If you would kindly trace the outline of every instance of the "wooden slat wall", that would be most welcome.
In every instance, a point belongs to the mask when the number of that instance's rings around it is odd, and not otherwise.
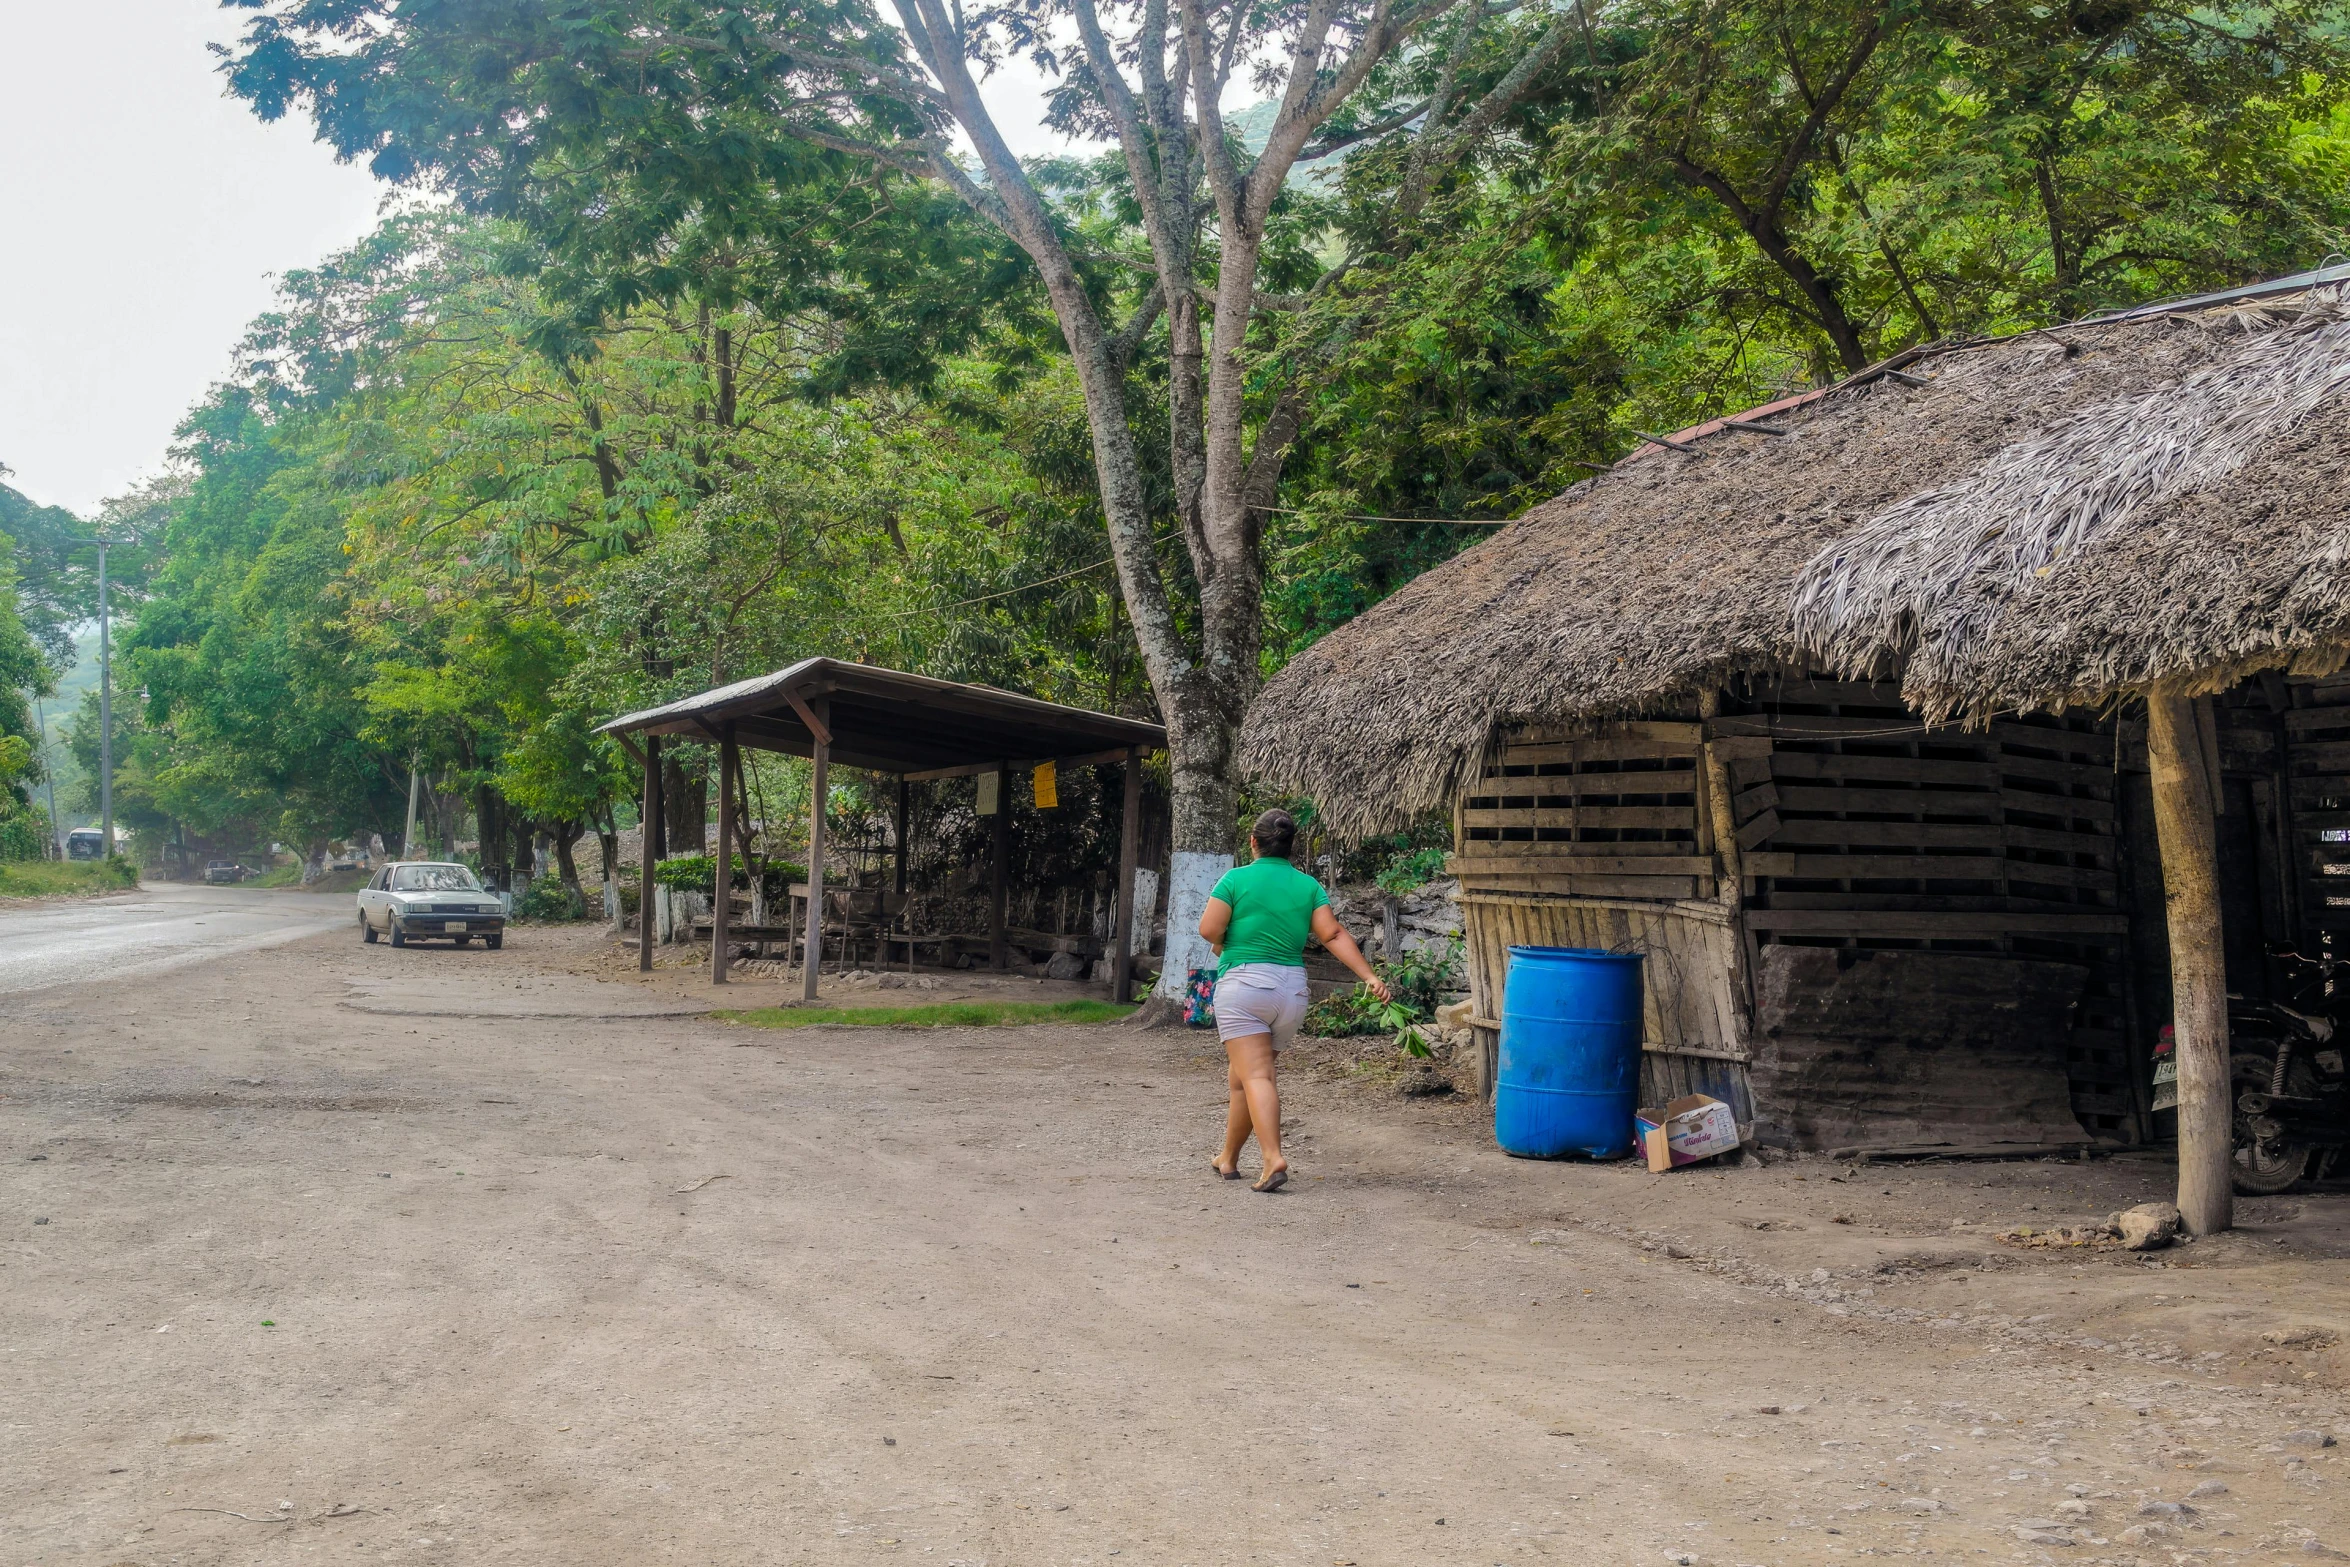
[[[1463,889],[1462,908],[1471,996],[1475,1017],[1488,1025],[1501,1017],[1510,946],[1556,946],[1643,953],[1643,1103],[1656,1103],[1691,1092],[1708,1092],[1729,1102],[1742,1122],[1753,1119],[1753,1106],[1745,1075],[1746,1035],[1743,999],[1737,992],[1736,935],[1721,905],[1705,903],[1683,906]]]
[[[1702,723],[1684,718],[1621,722],[1593,732],[1527,726],[1509,733],[1456,813],[1456,852],[1449,867],[1461,880],[1468,972],[1481,1045],[1492,1051],[1512,945],[1570,946],[1645,954],[1642,1102],[1656,1104],[1699,1091],[1725,1100],[1744,1124],[1754,1117],[1745,1064],[1747,1003],[1732,910],[1715,901],[1720,868],[1701,803]]]
[[[2009,954],[2083,965],[2088,977],[2064,1048],[2076,1115],[2094,1133],[2134,1141],[2147,1131],[2131,1081],[2126,943],[2129,926],[2119,887],[2112,726],[2082,714],[1997,722],[1982,732],[1926,728],[1891,684],[1785,679],[1732,694],[1706,733],[1719,744],[1747,748],[1731,760],[1733,807],[1746,876],[1745,923],[1757,943]]]
[[[1692,719],[1614,723],[1593,734],[1533,726],[1511,732],[1457,812],[1456,854],[1452,866],[1465,889],[1674,900],[1714,896],[1716,865],[1699,823],[1697,758],[1703,741],[1702,725]]]

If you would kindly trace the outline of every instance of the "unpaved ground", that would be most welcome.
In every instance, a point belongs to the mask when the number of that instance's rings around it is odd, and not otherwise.
[[[363,947],[340,935],[224,958],[152,982],[0,1000],[0,1562],[984,1563],[1819,1563],[1890,1554],[2036,1563],[2313,1560],[2308,1541],[2350,1552],[2344,1365],[2344,1197],[2318,1193],[2254,1205],[2248,1230],[2157,1258],[2017,1250],[1995,1231],[2095,1214],[2167,1183],[2151,1163],[1849,1169],[1818,1161],[1670,1175],[1511,1161],[1492,1151],[1468,1105],[1398,1100],[1353,1047],[1325,1047],[1292,1063],[1295,1185],[1267,1199],[1204,1170],[1223,1096],[1214,1055],[1196,1035],[1102,1029],[761,1031],[685,1016],[543,1016],[691,1002],[685,974],[608,982],[591,933],[519,930],[502,954]]]

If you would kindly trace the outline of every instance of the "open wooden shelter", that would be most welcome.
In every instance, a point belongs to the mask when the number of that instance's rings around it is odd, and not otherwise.
[[[2226,990],[2261,990],[2263,942],[2350,943],[2350,581],[2350,266],[2265,285],[2009,338],[1919,347],[1841,383],[1651,443],[1418,580],[1307,650],[1267,685],[1243,730],[1243,765],[1272,785],[1311,793],[1339,831],[1390,831],[1439,808],[1452,812],[1478,1038],[1492,1049],[1512,943],[1592,946],[1647,954],[1646,1104],[1692,1090],[1727,1099],[1764,1139],[1805,1147],[2153,1141],[2169,1131],[2150,1103],[2150,1057],[2162,1023],[2177,1025],[2182,1209],[2198,1230],[2229,1223],[2230,1102]]]
[[[712,983],[725,983],[730,954],[728,915],[735,811],[730,808],[741,778],[740,749],[744,746],[808,758],[813,762],[804,996],[817,998],[822,925],[828,768],[834,763],[899,777],[896,844],[897,891],[907,891],[907,784],[928,779],[993,776],[995,803],[990,862],[989,941],[992,965],[1005,967],[1011,772],[1017,769],[1123,766],[1123,814],[1112,945],[1113,995],[1122,1002],[1130,996],[1143,756],[1166,745],[1163,727],[1011,693],[828,658],[816,659],[612,720],[597,732],[643,738],[645,848],[643,908],[650,909],[661,816],[659,756],[662,736],[687,737],[719,746],[720,769],[712,919]],[[652,967],[652,920],[640,918],[640,968]]]

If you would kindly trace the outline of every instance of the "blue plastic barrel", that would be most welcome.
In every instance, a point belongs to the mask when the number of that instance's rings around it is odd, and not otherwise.
[[[1600,1158],[1620,1157],[1632,1150],[1642,1041],[1642,956],[1576,948],[1512,946],[1505,983],[1494,1106],[1495,1137],[1505,1152],[1522,1157],[1555,1158],[1577,1152]]]

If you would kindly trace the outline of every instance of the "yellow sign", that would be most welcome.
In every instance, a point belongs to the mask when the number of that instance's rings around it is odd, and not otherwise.
[[[1057,808],[1057,777],[1056,764],[1049,760],[1037,764],[1033,770],[1034,802],[1038,809]]]

